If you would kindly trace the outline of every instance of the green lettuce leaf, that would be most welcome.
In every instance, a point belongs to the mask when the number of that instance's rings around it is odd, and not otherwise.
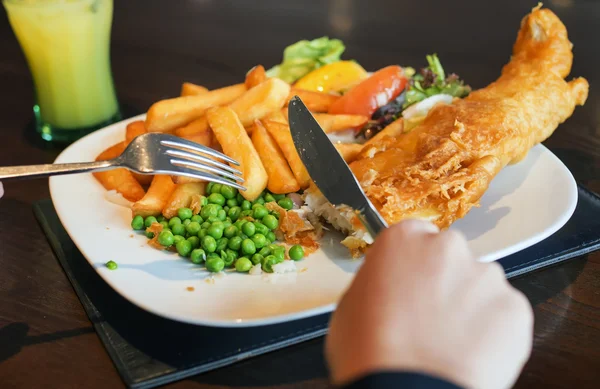
[[[337,39],[330,39],[327,37],[323,37],[310,41],[304,39],[285,48],[282,63],[271,68],[267,72],[267,77],[277,77],[291,84],[313,70],[330,63],[339,61],[345,49],[343,42]]]

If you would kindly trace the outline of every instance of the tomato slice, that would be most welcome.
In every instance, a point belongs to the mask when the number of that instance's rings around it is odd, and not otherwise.
[[[387,104],[394,99],[399,96],[406,86],[408,81],[402,68],[396,65],[392,65],[381,69],[374,73],[369,77],[352,88],[344,95],[331,105],[329,111],[330,114],[345,114],[364,115],[370,117],[378,108]]]

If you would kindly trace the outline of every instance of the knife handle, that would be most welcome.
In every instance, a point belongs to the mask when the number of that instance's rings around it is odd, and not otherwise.
[[[357,215],[373,239],[384,229],[388,227],[387,223],[381,216],[371,203],[370,203]]]

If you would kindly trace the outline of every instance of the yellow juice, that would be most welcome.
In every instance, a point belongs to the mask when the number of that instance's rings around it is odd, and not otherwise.
[[[113,0],[4,0],[10,23],[27,59],[34,81],[37,103],[42,122],[60,130],[83,129],[111,120],[119,110],[111,73],[109,52],[113,7]]]

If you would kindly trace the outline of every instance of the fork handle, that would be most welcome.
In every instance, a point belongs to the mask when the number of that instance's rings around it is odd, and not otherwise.
[[[107,161],[103,161],[80,163],[54,164],[32,165],[18,166],[0,167],[0,180],[24,178],[37,178],[55,175],[71,174],[108,170],[115,167],[114,161],[109,160]]]

